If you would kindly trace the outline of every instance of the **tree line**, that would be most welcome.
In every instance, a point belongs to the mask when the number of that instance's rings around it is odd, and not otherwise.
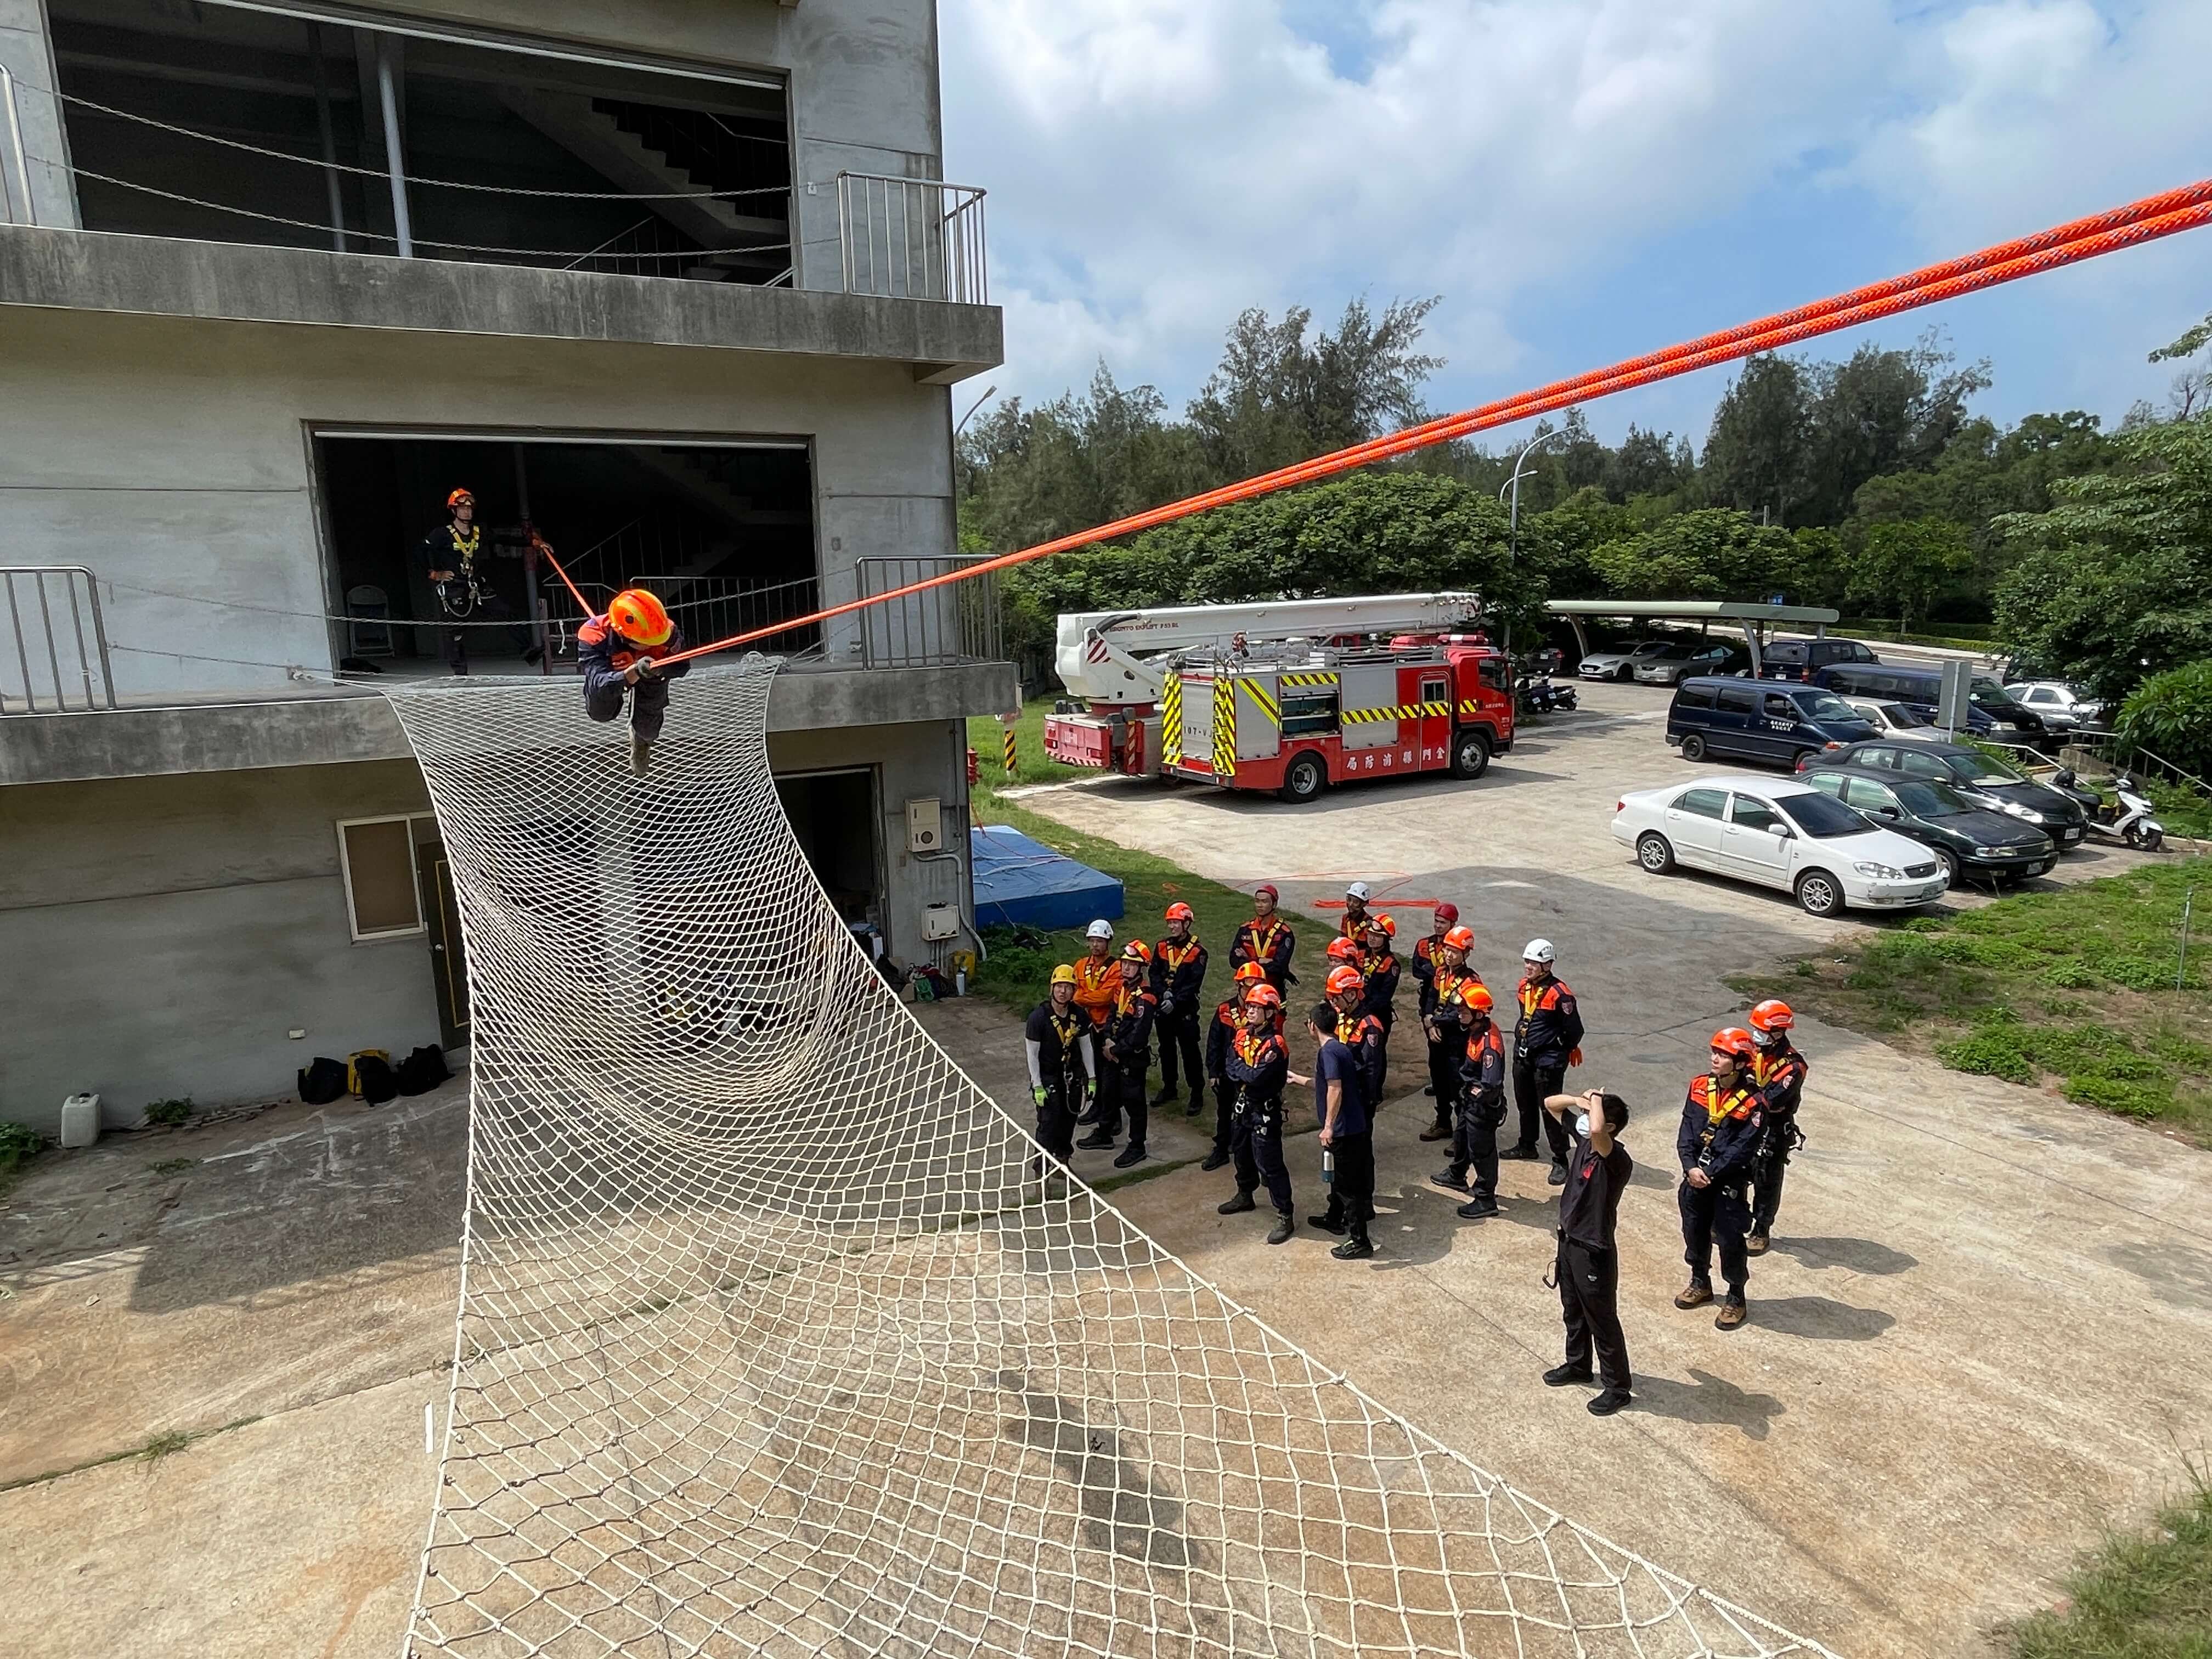
[[[1547,598],[1784,598],[1898,621],[1905,631],[1978,623],[2036,666],[2121,696],[2148,675],[2212,657],[2212,424],[2199,358],[2212,343],[2212,319],[2150,356],[2180,365],[2168,409],[2138,404],[2113,431],[2083,410],[2036,414],[2003,427],[1971,408],[1992,380],[1987,362],[1960,363],[1933,332],[1907,349],[1863,345],[1841,360],[1773,353],[1747,359],[1723,391],[1703,441],[1633,427],[1616,446],[1597,440],[1579,408],[1533,429],[1548,440],[1524,467],[1517,534],[1499,497],[1518,453],[1464,441],[1024,568],[1008,578],[1009,617],[1018,641],[1046,641],[1059,611],[1413,588],[1474,587],[1501,610],[1534,619]],[[990,410],[962,437],[957,460],[963,548],[995,554],[1072,532],[1425,419],[1423,387],[1443,362],[1420,349],[1432,298],[1395,301],[1378,314],[1355,300],[1329,329],[1303,308],[1237,318],[1215,371],[1178,416],[1152,386],[1122,386],[1103,362],[1086,390],[1032,406],[1012,399]]]

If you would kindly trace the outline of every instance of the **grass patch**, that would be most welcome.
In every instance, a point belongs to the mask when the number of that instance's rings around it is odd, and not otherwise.
[[[197,1167],[198,1160],[192,1158],[178,1158],[159,1161],[149,1166],[150,1173],[158,1176],[167,1176],[179,1173]]]
[[[178,1127],[188,1121],[196,1109],[191,1097],[172,1098],[149,1103],[145,1110],[145,1121],[148,1125],[157,1127]]]
[[[2172,1128],[2212,1147],[2212,944],[2203,937],[2212,904],[2212,859],[2162,860],[2120,876],[2051,891],[2016,895],[1970,913],[1918,917],[1841,951],[1833,947],[1730,983],[1750,995],[1779,995],[1838,1024],[1880,1034],[1959,1071],[2057,1089],[2071,1100],[2129,1118]],[[2185,965],[2182,955],[2181,915],[2192,888],[2199,893]]]
[[[2161,1510],[2146,1529],[2112,1535],[2065,1581],[2068,1598],[2059,1609],[2037,1613],[2004,1632],[2011,1659],[2212,1659],[2212,1482],[2201,1462],[2189,1464],[2190,1490]]]
[[[72,1474],[125,1461],[158,1462],[185,1450],[197,1442],[252,1425],[263,1419],[258,1414],[235,1419],[212,1428],[192,1431],[173,1430],[153,1436],[144,1443],[64,1468],[0,1483],[0,1494],[58,1480]]]
[[[1003,756],[1003,724],[993,717],[971,717],[968,722],[968,742],[977,756],[980,777],[979,797],[984,787],[991,789],[1063,781],[1100,775],[1096,769],[1069,766],[1048,757],[1044,750],[1044,724],[1055,698],[1045,696],[1026,702],[1016,728],[1017,770],[1010,779],[1005,772]]]
[[[47,1141],[42,1133],[18,1121],[0,1122],[0,1176],[10,1176],[23,1164],[44,1150]]]

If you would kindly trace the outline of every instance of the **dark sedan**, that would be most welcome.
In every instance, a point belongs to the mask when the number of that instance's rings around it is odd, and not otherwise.
[[[1952,885],[1964,875],[1993,880],[2015,880],[2047,873],[2057,860],[2052,836],[2017,817],[1990,807],[1978,806],[1951,786],[1863,768],[1844,769],[1823,767],[1802,774],[1804,783],[1836,797],[1881,827],[1892,829],[1931,848]]]
[[[2079,796],[2032,781],[2014,768],[1974,746],[1960,744],[1874,740],[1814,757],[1820,769],[1862,770],[1948,785],[1966,797],[1970,805],[1990,806],[2049,835],[2062,852],[2080,845],[2087,831],[2087,814]]]

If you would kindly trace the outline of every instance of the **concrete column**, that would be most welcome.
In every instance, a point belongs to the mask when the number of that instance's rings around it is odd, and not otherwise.
[[[81,228],[68,155],[52,51],[40,0],[0,0],[0,61],[13,77],[29,178],[32,212],[38,224],[51,228]],[[19,189],[6,118],[0,112],[0,171],[6,172],[10,201]],[[15,215],[20,221],[23,209],[15,204]]]

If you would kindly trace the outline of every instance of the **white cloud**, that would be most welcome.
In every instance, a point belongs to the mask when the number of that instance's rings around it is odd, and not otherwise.
[[[1300,33],[1331,14],[1300,0],[943,0],[949,164],[954,175],[990,186],[994,282],[1009,313],[1006,390],[1046,396],[1085,380],[1102,351],[1123,380],[1151,380],[1180,399],[1204,377],[1237,309],[1304,302],[1328,319],[1350,297],[1443,293],[1431,337],[1453,362],[1434,393],[1465,401],[1591,365],[1565,359],[1546,315],[1562,290],[1606,295],[1633,337],[1655,345],[1730,319],[1672,315],[1651,290],[1656,246],[1679,248],[1778,187],[1830,191],[1840,211],[1869,215],[1868,240],[1933,257],[2185,179],[2202,168],[2212,119],[2197,82],[2212,54],[2212,3],[2143,0],[2116,24],[2086,0],[2007,0],[1898,16],[1885,0],[1374,0],[1345,19],[1339,41]],[[1770,296],[1781,306],[1882,272],[1807,270],[1805,287]],[[1695,255],[1718,269],[1733,256],[1723,240]]]

